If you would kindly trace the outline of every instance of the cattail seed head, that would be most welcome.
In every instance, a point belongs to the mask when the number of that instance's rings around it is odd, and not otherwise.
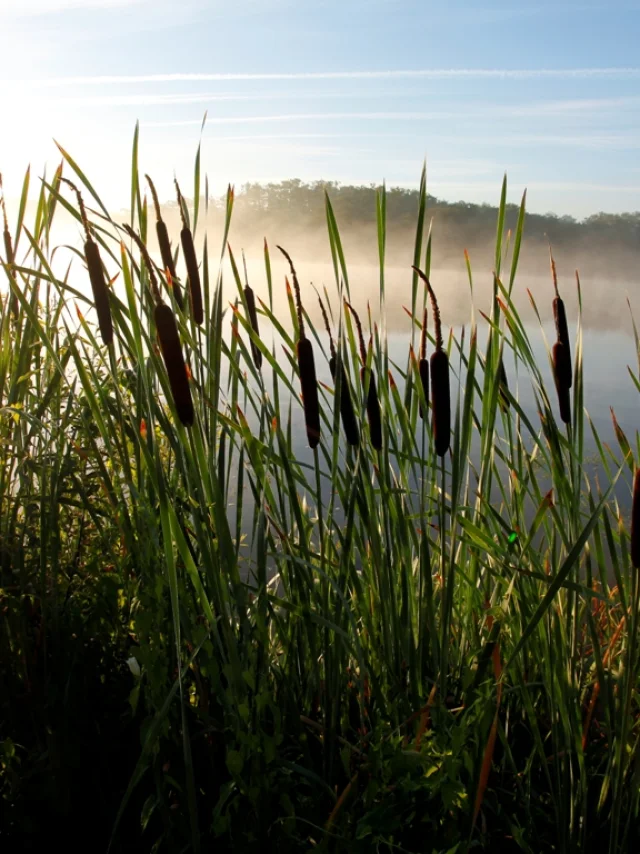
[[[450,440],[450,396],[449,361],[445,349],[439,349],[431,355],[430,364],[432,417],[432,427],[436,452],[440,457],[444,456],[449,448]]]
[[[570,386],[567,381],[567,377],[570,372],[568,365],[569,356],[563,344],[558,340],[553,346],[552,354],[554,378],[558,396],[561,420],[566,424],[571,423]]]
[[[186,426],[191,426],[194,421],[194,410],[187,372],[175,318],[171,308],[165,304],[156,305],[154,314],[163,360],[166,368],[176,411],[181,422]]]
[[[565,347],[566,358],[563,365],[566,375],[564,379],[569,388],[572,386],[571,352],[570,347],[570,342],[564,302],[558,295],[553,299],[553,311],[556,330],[558,341]]]
[[[499,380],[500,388],[499,392],[502,403],[506,408],[510,408],[510,402],[506,393],[509,389],[507,375],[502,358],[500,358],[499,369]]]
[[[302,394],[303,407],[308,441],[310,448],[316,448],[320,439],[320,419],[318,390],[314,357],[311,341],[302,337],[297,343],[297,354]]]
[[[340,409],[343,426],[348,443],[353,446],[358,446],[360,438],[358,424],[353,405],[349,388],[347,375],[343,365],[341,363],[340,380]],[[331,356],[329,363],[331,373],[335,384],[336,380],[336,369],[337,367],[336,356]]]
[[[374,371],[369,371],[369,378],[367,400],[366,406],[370,432],[371,443],[374,449],[378,451],[382,451],[382,434],[381,411],[377,391]],[[362,366],[360,374],[363,386],[367,386],[367,368]]]
[[[634,479],[631,518],[631,560],[632,564],[635,569],[640,569],[640,468],[637,468],[635,474]]]
[[[187,272],[192,314],[196,324],[201,325],[204,319],[204,314],[201,285],[197,259],[192,235],[190,229],[185,226],[181,231],[181,241]]]
[[[85,243],[84,250],[98,321],[102,339],[107,346],[113,342],[113,330],[109,299],[109,292],[98,246],[90,237]]]

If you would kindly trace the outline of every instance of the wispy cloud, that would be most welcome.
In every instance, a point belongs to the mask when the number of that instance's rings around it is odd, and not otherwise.
[[[147,0],[2,0],[0,12],[7,17],[25,17],[43,15],[51,15],[74,10],[119,8],[129,6],[140,5]]]
[[[251,81],[322,80],[438,79],[470,78],[475,79],[506,79],[581,78],[640,77],[640,67],[623,67],[557,68],[535,69],[461,68],[403,69],[340,71],[252,73],[170,73],[166,74],[74,76],[22,81],[23,84],[44,87],[156,83]],[[126,0],[113,0],[113,2],[126,2]]]

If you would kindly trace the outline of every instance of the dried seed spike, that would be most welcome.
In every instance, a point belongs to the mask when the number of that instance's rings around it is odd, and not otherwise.
[[[326,310],[323,302],[320,296],[318,294],[318,299],[326,330],[329,338],[330,348],[331,357],[335,360],[336,356],[336,351],[334,342]]]
[[[557,273],[555,261],[553,256],[552,249],[550,241],[549,242],[549,247],[550,265],[553,284],[556,297],[559,297],[558,284]]]
[[[90,279],[99,326],[103,342],[107,345],[111,345],[113,338],[113,329],[110,309],[108,288],[106,283],[103,265],[100,256],[98,245],[89,236],[84,245],[84,252]]]
[[[277,247],[285,257],[289,264],[291,272],[295,294],[296,306],[297,311],[300,335],[300,339],[304,340],[306,336],[305,336],[300,288],[296,272],[290,255],[279,244]]]
[[[441,327],[441,321],[439,307],[435,295],[428,278],[418,267],[412,265],[412,268],[419,276],[423,281],[427,287],[432,305],[432,309],[434,316],[434,321],[436,345],[436,350],[440,352],[443,348],[443,341]]]
[[[176,322],[171,308],[165,304],[156,305],[154,315],[162,354],[168,376],[174,402],[179,419],[186,426],[191,426],[194,421],[194,410],[186,365],[184,359]]]
[[[157,193],[153,182],[149,175],[145,173],[145,177],[149,185],[152,196],[156,217],[157,222],[162,222],[161,210]]]
[[[72,181],[62,176],[60,180],[70,186],[76,195],[81,216],[83,227],[85,231],[85,239],[88,241],[92,239],[88,220],[84,204],[80,190],[77,187]]]
[[[640,468],[636,470],[634,477],[633,494],[631,517],[631,560],[632,564],[635,569],[640,569]]]
[[[180,236],[187,273],[187,282],[189,290],[193,317],[196,324],[201,325],[204,319],[204,311],[202,297],[202,292],[198,265],[192,233],[187,224],[183,206],[184,202],[177,180],[174,180],[182,223],[182,227]]]
[[[176,178],[174,176],[174,183],[176,191],[177,200],[178,204],[183,228],[187,228],[187,223],[183,206],[184,200]]]
[[[425,304],[423,314],[423,318],[421,334],[420,353],[420,357],[422,360],[426,359],[427,326],[427,309]]]
[[[344,303],[349,309],[353,316],[356,324],[357,332],[359,341],[360,353],[363,366],[365,366],[367,361],[367,353],[364,341],[363,330],[359,316],[357,312],[349,302],[345,298]]]

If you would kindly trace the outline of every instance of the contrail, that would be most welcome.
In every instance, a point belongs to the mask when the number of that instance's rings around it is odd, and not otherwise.
[[[585,78],[608,77],[640,77],[640,67],[593,67],[584,68],[499,69],[495,68],[441,68],[423,69],[296,72],[256,73],[180,73],[137,75],[74,76],[31,80],[23,80],[21,84],[42,87],[58,87],[80,85],[102,85],[144,83],[252,81],[331,80],[428,79],[484,78],[495,79]]]

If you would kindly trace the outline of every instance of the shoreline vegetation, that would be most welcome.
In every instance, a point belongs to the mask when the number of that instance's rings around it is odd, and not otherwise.
[[[108,213],[92,180],[63,148],[60,168],[42,181],[32,217],[27,173],[17,217],[3,217],[0,362],[0,842],[7,851],[35,851],[54,841],[70,851],[151,852],[413,852],[624,852],[640,848],[640,578],[640,436],[626,436],[612,412],[616,444],[603,444],[584,407],[581,281],[558,273],[555,261],[579,232],[595,252],[592,228],[636,251],[637,215],[578,224],[557,220],[557,232],[507,201],[506,176],[497,209],[465,206],[469,228],[492,239],[490,298],[474,291],[473,252],[462,255],[468,286],[466,325],[454,335],[435,265],[443,206],[427,195],[426,169],[417,192],[367,188],[356,194],[359,213],[349,213],[347,188],[318,186],[330,283],[314,288],[305,272],[304,253],[269,202],[245,219],[264,262],[259,276],[242,263],[234,214],[242,199],[230,186],[213,227],[198,151],[190,191],[176,182],[175,210],[158,203],[152,182],[139,167],[137,128],[131,162],[131,209],[125,221]],[[349,278],[350,252],[341,230],[357,221],[365,232],[379,282],[374,305],[358,303]],[[410,325],[402,361],[389,354],[386,318],[395,296],[385,275],[390,262],[406,271]],[[536,317],[554,317],[555,340],[544,340],[554,383],[548,385],[515,302],[526,297]],[[549,290],[533,295],[519,284],[519,262],[543,251]],[[73,218],[85,245],[60,252],[50,238],[59,214]],[[624,486],[634,498],[631,524],[620,511],[613,490]],[[446,238],[463,251],[468,233],[454,216]],[[534,389],[537,417],[526,414],[518,399],[523,384]],[[320,230],[316,198],[312,222],[294,205],[297,230]],[[598,468],[585,465],[586,436],[598,448]],[[308,446],[301,456],[293,422],[303,424]],[[273,275],[272,261],[283,253],[287,278]],[[629,394],[640,391],[638,372],[630,368]]]

